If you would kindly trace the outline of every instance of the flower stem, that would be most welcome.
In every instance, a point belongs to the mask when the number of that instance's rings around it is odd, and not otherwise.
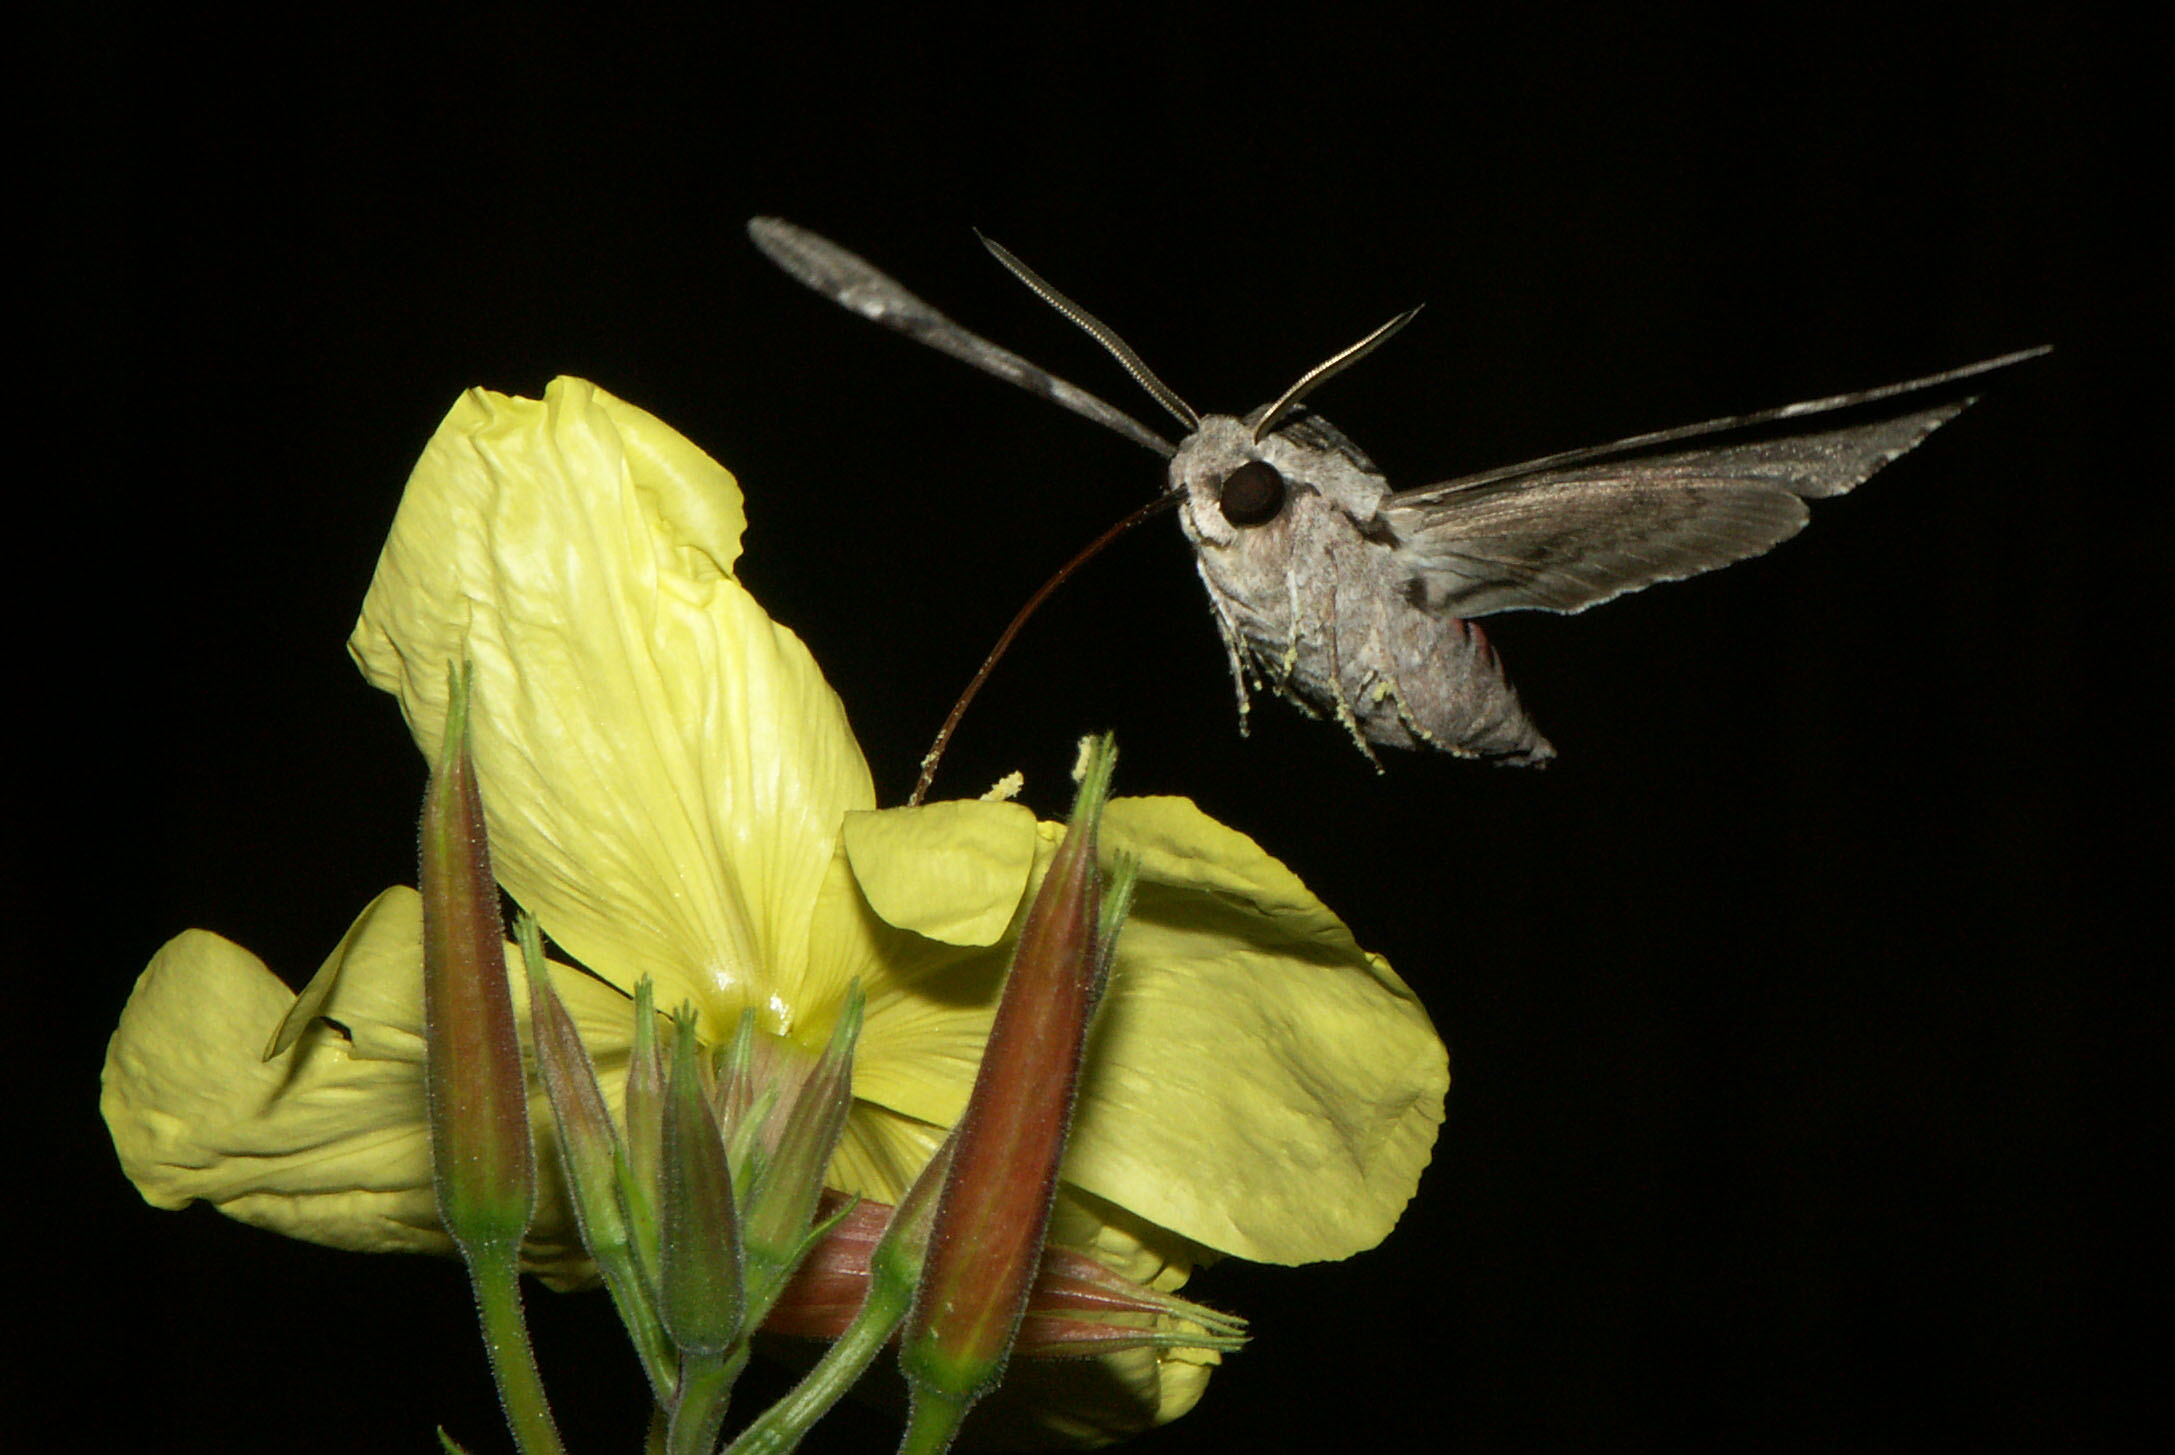
[[[781,1455],[796,1448],[812,1426],[857,1382],[911,1309],[925,1260],[930,1227],[957,1142],[947,1137],[893,1210],[889,1221],[867,1257],[868,1280],[859,1311],[810,1372],[784,1397],[750,1424],[729,1448],[728,1455]]]
[[[504,1413],[522,1455],[564,1455],[564,1447],[551,1415],[522,1314],[517,1265],[512,1249],[477,1249],[467,1260],[489,1357]]]
[[[908,1423],[897,1455],[942,1455],[949,1450],[968,1411],[974,1401],[972,1397],[958,1398],[927,1384],[913,1387]]]
[[[678,1399],[672,1414],[666,1442],[667,1455],[713,1455],[734,1384],[749,1359],[749,1346],[744,1339],[718,1355],[687,1353],[682,1356]]]
[[[728,1448],[728,1455],[781,1455],[794,1449],[821,1417],[859,1380],[893,1335],[912,1302],[913,1284],[910,1278],[900,1283],[873,1280],[860,1313],[801,1381],[746,1428]]]

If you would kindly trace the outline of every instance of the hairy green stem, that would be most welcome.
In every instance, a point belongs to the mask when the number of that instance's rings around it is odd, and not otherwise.
[[[516,1260],[512,1250],[494,1247],[474,1249],[467,1260],[494,1378],[503,1409],[521,1455],[564,1455],[564,1446],[553,1419],[530,1343],[522,1312]]]
[[[749,1346],[744,1339],[718,1355],[683,1354],[677,1402],[672,1413],[666,1444],[668,1455],[713,1455],[727,1410],[732,1388],[749,1359]]]

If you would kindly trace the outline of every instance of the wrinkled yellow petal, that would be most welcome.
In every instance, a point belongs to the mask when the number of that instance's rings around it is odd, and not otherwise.
[[[842,814],[874,804],[869,776],[838,700],[795,635],[771,621],[732,576],[744,515],[731,474],[654,417],[580,380],[558,379],[538,402],[473,389],[459,400],[429,443],[410,480],[349,648],[372,683],[396,694],[420,746],[433,751],[440,733],[448,662],[474,661],[475,752],[499,879],[558,944],[621,989],[652,976],[661,1009],[692,1001],[705,1037],[722,1039],[748,1004],[778,1022],[790,1018],[807,951],[808,910],[828,869]]]
[[[214,933],[191,929],[163,946],[137,982],[107,1051],[100,1105],[126,1173],[149,1203],[171,1209],[202,1199],[239,1220],[310,1241],[365,1251],[452,1252],[434,1209],[421,1061],[420,899],[412,889],[394,888],[366,907],[313,983],[324,992],[317,1016],[282,1054],[265,1060],[264,1047],[297,998],[258,958]],[[540,1163],[547,1167],[524,1264],[560,1285],[588,1281],[594,1273],[580,1249],[556,1169],[555,1130],[540,1091],[530,1101]],[[594,1056],[611,1103],[622,1095],[632,1004],[617,992],[567,966],[554,980]],[[526,979],[510,954],[516,1011],[527,1039]]]
[[[1170,1292],[1183,1286],[1197,1267],[1217,1261],[1216,1255],[1125,1208],[1062,1182],[1052,1208],[1049,1241],[1082,1252],[1134,1282]]]
[[[1135,1349],[1089,1361],[1014,1358],[1007,1366],[1002,1384],[969,1417],[963,1443],[986,1448],[1037,1448],[1064,1445],[1093,1448],[1121,1440],[1183,1416],[1198,1402],[1220,1357],[1211,1349]]]
[[[825,1185],[872,1200],[896,1205],[946,1136],[948,1129],[906,1117],[857,1096],[834,1154]]]
[[[872,910],[888,923],[950,945],[976,947],[993,944],[1003,935],[1023,897],[1036,857],[1036,819],[1024,806],[1000,801],[960,801],[848,815],[844,827],[844,845],[851,870]]]
[[[949,944],[888,922],[869,905],[842,844],[812,915],[812,961],[802,1000],[818,1008],[842,999],[847,985],[858,977],[867,1001],[856,1053],[853,1090],[858,1101],[885,1107],[916,1123],[947,1130],[963,1111],[981,1059],[1016,936],[1016,927],[995,944],[979,947]],[[872,872],[895,883],[912,882],[912,865],[886,865]],[[1034,860],[1046,859],[1039,827],[1030,820]],[[957,807],[1003,810],[1009,805],[969,804]],[[847,1189],[882,1197],[873,1187],[851,1186]],[[893,912],[913,917],[896,905]]]
[[[108,1050],[101,1104],[125,1171],[149,1203],[170,1209],[203,1199],[242,1221],[326,1245],[368,1251],[453,1251],[440,1230],[430,1187],[420,1040],[420,902],[413,889],[391,888],[363,911],[308,985],[316,1016],[298,1029],[291,1050],[267,1060],[265,1037],[302,1002],[258,958],[216,934],[192,929],[164,946],[138,981]],[[897,1202],[946,1132],[857,1098],[826,1182],[880,1201]],[[1053,1224],[1067,1242],[1139,1281],[1173,1288],[1191,1266],[1191,1249],[1119,1209],[1068,1193]],[[608,1104],[619,1115],[632,1023],[628,998],[569,966],[553,977],[598,1068]],[[532,1096],[532,1128],[539,1139],[540,1206],[524,1255],[531,1267],[561,1284],[588,1282],[593,1273],[574,1245],[553,1143],[554,1125],[539,1091]],[[515,965],[509,978],[525,1045],[528,1038],[526,980]]]
[[[1183,798],[1113,799],[1102,822],[1104,851],[1140,857],[1139,885],[1085,1069],[1066,1179],[1211,1248],[1261,1262],[1290,1263],[1341,1258],[1379,1243],[1400,1216],[1431,1156],[1449,1080],[1447,1052],[1419,1001],[1382,959],[1360,950],[1345,927],[1284,865]]]
[[[1430,1158],[1448,1084],[1447,1052],[1415,995],[1279,862],[1184,799],[1113,799],[1103,820],[1103,851],[1139,857],[1139,887],[1089,1049],[1064,1176],[1068,1182],[1207,1248],[1268,1263],[1337,1259],[1377,1244],[1399,1218]],[[838,957],[826,980],[859,973],[872,987],[856,1071],[855,1094],[921,1125],[949,1127],[966,1104],[1011,950],[1010,940],[980,950],[937,942],[878,915],[857,883],[864,864],[847,845],[818,905],[814,943]],[[1038,825],[1037,883],[1062,826]]]

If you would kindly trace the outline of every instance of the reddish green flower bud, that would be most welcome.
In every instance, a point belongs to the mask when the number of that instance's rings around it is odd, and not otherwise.
[[[575,1024],[553,987],[533,918],[517,916],[516,933],[529,983],[532,1030],[538,1073],[553,1111],[566,1178],[583,1243],[594,1254],[599,1246],[624,1248],[630,1240],[616,1190],[618,1165],[623,1158],[617,1131]]]
[[[1106,736],[1088,747],[1069,829],[1028,914],[966,1111],[955,1130],[955,1151],[939,1201],[923,1272],[901,1346],[901,1364],[915,1396],[909,1448],[939,1448],[966,1409],[1000,1379],[1039,1267],[1090,1018],[1107,972],[1115,924],[1105,924],[1095,857],[1096,832],[1114,764],[1115,749]]]
[[[481,1249],[517,1249],[534,1210],[534,1173],[526,1094],[507,974],[497,886],[489,857],[483,807],[468,749],[469,682],[465,669],[451,680],[443,747],[426,792],[421,831],[425,1069],[437,1204],[448,1232],[472,1260]]]
[[[836,1216],[788,1282],[762,1324],[763,1332],[788,1336],[830,1339],[842,1333],[862,1303],[868,1287],[871,1252],[893,1216],[893,1205],[866,1199],[850,1200],[842,1193],[826,1192],[823,1207]]]

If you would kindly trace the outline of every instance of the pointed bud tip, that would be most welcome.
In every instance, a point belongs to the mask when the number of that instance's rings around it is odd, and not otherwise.
[[[1107,733],[1082,737],[1072,776],[1078,787],[1071,817],[1072,825],[1096,822],[1108,797],[1117,759],[1117,752],[1114,735]]]

